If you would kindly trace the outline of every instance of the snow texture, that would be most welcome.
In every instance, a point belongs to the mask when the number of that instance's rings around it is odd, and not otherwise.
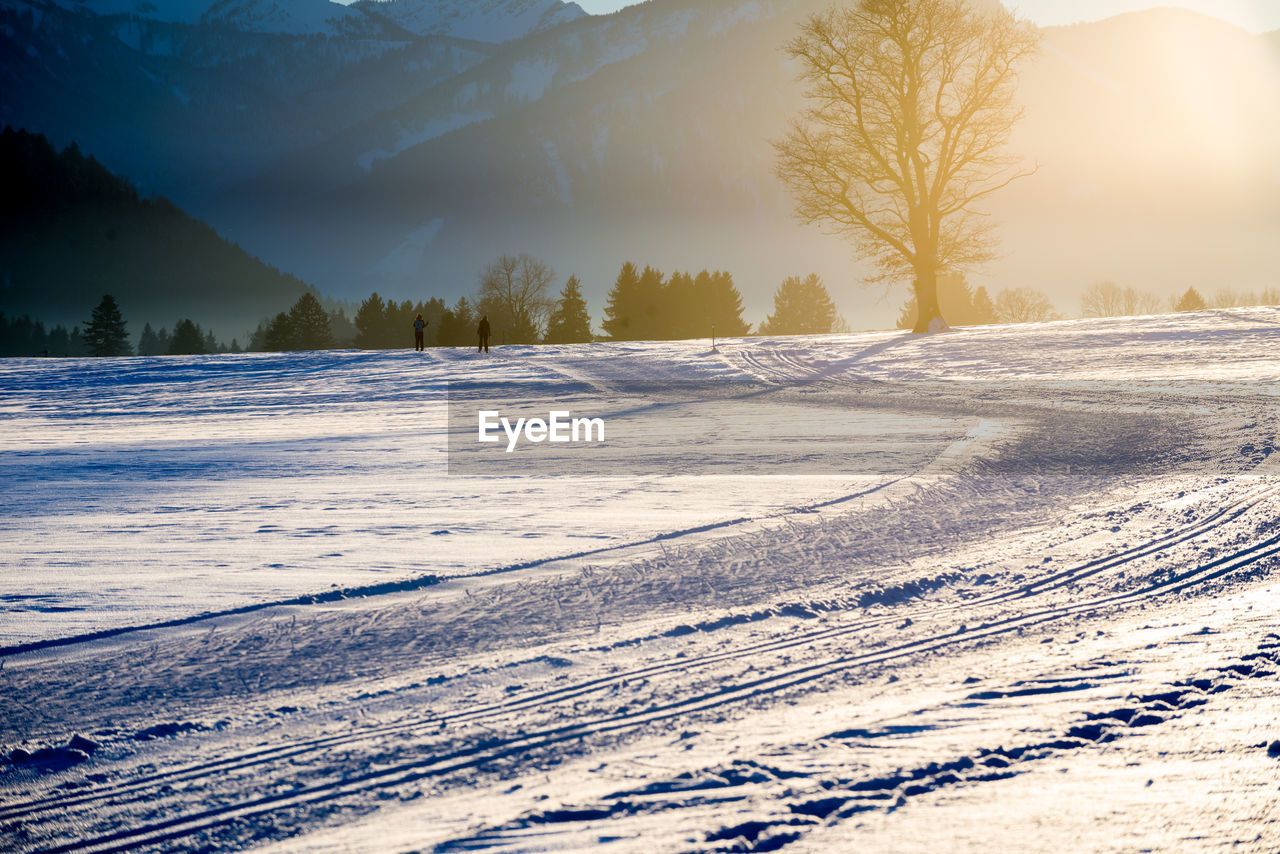
[[[102,360],[7,360],[0,364],[1,612],[0,843],[8,850],[272,851],[501,850],[723,851],[1278,850],[1275,800],[1280,653],[1279,309],[960,329],[926,337],[897,333],[549,347],[281,354]],[[706,448],[662,449],[671,423],[710,416],[688,392],[758,413],[724,426],[774,439],[841,417],[859,442],[890,447],[911,463],[892,476],[787,474],[752,444],[707,446],[754,456],[758,473],[595,477],[446,474],[446,388],[500,386],[514,399],[554,395],[649,424],[645,455],[667,454],[675,466]],[[639,385],[658,403],[631,406]]]

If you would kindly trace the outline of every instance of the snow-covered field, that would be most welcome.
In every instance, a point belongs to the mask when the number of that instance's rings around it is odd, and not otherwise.
[[[1280,601],[1279,310],[1252,310],[971,329],[924,337],[900,333],[686,342],[458,350],[0,362],[0,745],[0,847],[14,851],[233,850],[999,851],[1280,850]],[[610,425],[605,446],[523,447],[506,459],[466,445],[465,404],[477,388],[512,405],[557,402]]]

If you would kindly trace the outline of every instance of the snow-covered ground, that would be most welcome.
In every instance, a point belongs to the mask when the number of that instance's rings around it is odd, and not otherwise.
[[[1280,849],[1280,615],[1280,457],[1276,457],[1280,310],[1255,309],[963,330],[927,337],[896,333],[709,341],[458,350],[0,362],[0,653],[0,840],[8,851],[263,850],[990,851]],[[558,402],[610,425],[605,445],[523,448],[506,458],[467,445],[467,405],[494,394],[513,408]]]

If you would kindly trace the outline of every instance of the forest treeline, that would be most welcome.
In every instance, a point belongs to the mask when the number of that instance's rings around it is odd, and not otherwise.
[[[596,340],[659,340],[740,336],[752,333],[732,274],[724,271],[662,272],[649,265],[623,264],[606,298],[599,331],[595,330],[579,279],[571,274],[560,286],[551,266],[527,254],[499,256],[481,271],[474,292],[449,304],[439,297],[399,301],[374,293],[357,304],[319,297],[301,281],[257,260],[160,196],[149,200],[72,144],[58,153],[44,136],[5,127],[0,140],[0,280],[4,283],[0,327],[0,356],[152,355],[239,352],[241,341],[219,342],[207,326],[222,328],[277,306],[292,307],[264,317],[242,346],[251,351],[283,351],[352,347],[374,349],[410,347],[414,317],[424,316],[427,346],[474,346],[480,317],[488,317],[494,344],[574,343]],[[937,282],[942,316],[953,326],[1044,321],[1060,317],[1046,294],[1031,288],[1003,288],[992,297],[983,287],[971,288],[962,275],[942,275]],[[1245,294],[1224,288],[1208,299],[1193,288],[1169,298],[1107,281],[1089,286],[1081,300],[1081,313],[1088,318],[1280,303],[1280,288]],[[773,312],[753,331],[764,335],[821,334],[848,330],[819,276],[789,277],[775,290]],[[903,304],[897,326],[910,329],[916,320],[914,298]],[[128,315],[145,318],[141,331],[128,330]],[[177,318],[171,327],[153,328],[156,317]]]
[[[142,198],[133,184],[116,176],[73,144],[58,152],[45,136],[7,127],[0,134],[0,293],[0,305],[11,327],[25,316],[44,324],[46,339],[37,351],[63,352],[61,336],[47,338],[59,326],[69,331],[85,322],[87,312],[106,294],[112,294],[140,326],[143,321],[168,323],[187,316],[216,328],[226,328],[293,302],[308,289],[305,283],[258,260],[164,198]],[[27,331],[30,342],[38,336],[33,328]]]

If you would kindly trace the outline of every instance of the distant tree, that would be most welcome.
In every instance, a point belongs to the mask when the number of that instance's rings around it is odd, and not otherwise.
[[[774,311],[761,325],[758,332],[763,335],[787,335],[826,334],[832,332],[839,317],[838,313],[820,277],[812,273],[803,279],[796,276],[786,278],[774,294]]]
[[[710,273],[704,270],[695,277],[694,282],[699,301],[704,308],[704,327],[696,333],[698,337],[709,336],[714,332],[718,337],[730,337],[746,335],[750,332],[750,324],[743,319],[741,297],[729,273],[722,271]]]
[[[972,321],[974,325],[990,325],[998,322],[998,313],[985,287],[980,286],[974,291],[971,305],[972,313]]]
[[[1037,46],[1038,32],[995,3],[971,3],[964,0],[864,0],[810,16],[786,50],[798,62],[809,105],[786,138],[777,144],[778,174],[796,195],[798,216],[805,222],[826,224],[854,242],[863,256],[878,265],[881,278],[912,279],[918,310],[913,332],[926,332],[940,317],[937,274],[989,260],[995,247],[992,227],[978,207],[989,196],[1027,172],[1015,172],[1015,162],[1001,151],[1021,112],[1015,102],[1016,68]]]
[[[327,298],[322,304],[329,317],[332,341],[332,346],[341,348],[352,347],[357,333],[354,323],[347,315],[345,305]]]
[[[485,268],[480,277],[479,299],[481,313],[488,317],[495,340],[501,343],[534,343],[539,339],[552,303],[546,293],[555,272],[545,263],[526,254],[515,256],[503,255]]]
[[[476,333],[478,318],[470,302],[464,297],[460,297],[451,309],[445,309],[440,316],[436,333],[436,346],[474,346],[477,340]]]
[[[234,336],[228,349],[229,353],[237,354],[243,352],[243,351],[236,338]]]
[[[87,324],[83,334],[85,345],[90,355],[99,357],[131,355],[133,351],[130,343],[125,320],[113,296],[107,294],[93,311],[91,319]]]
[[[395,349],[408,346],[408,342],[412,340],[411,336],[412,322],[414,318],[414,304],[408,300],[398,303],[392,299],[388,299],[385,305],[382,328],[383,349]]]
[[[183,319],[174,326],[167,351],[169,355],[197,355],[209,352],[205,339],[199,326],[189,319]]]
[[[145,324],[140,336],[137,352],[141,356],[154,356],[162,353],[167,352],[167,348],[161,349],[159,338],[149,322]]]
[[[1124,298],[1122,289],[1118,284],[1112,281],[1101,281],[1088,286],[1081,298],[1082,314],[1086,317],[1109,317],[1120,316],[1124,314]]]
[[[996,295],[995,306],[998,317],[1002,322],[1015,323],[1040,322],[1055,319],[1057,316],[1049,299],[1043,292],[1027,288],[1017,288],[1015,289],[1003,289]]]
[[[1207,305],[1204,299],[1194,287],[1189,287],[1187,291],[1174,303],[1174,310],[1178,312],[1185,312],[1198,311],[1206,309]]]
[[[544,341],[549,344],[582,343],[592,341],[590,317],[576,276],[570,275],[547,322],[547,329]]]
[[[952,325],[959,326],[987,324],[997,322],[996,314],[989,296],[982,290],[985,303],[981,308],[976,302],[977,294],[971,290],[964,276],[958,273],[944,273],[937,276],[937,301],[942,314]],[[897,323],[899,329],[914,329],[917,323],[916,299],[914,294],[903,304]]]
[[[314,295],[305,292],[289,311],[288,318],[292,346],[284,349],[301,350],[322,350],[332,347],[332,337],[328,316]]]
[[[385,338],[384,329],[385,325],[386,305],[382,297],[375,291],[361,303],[354,320],[356,334],[354,343],[357,348],[369,350],[380,349],[385,346]]]
[[[673,339],[686,339],[699,337],[706,334],[708,322],[702,317],[705,313],[699,297],[699,291],[693,275],[677,271],[672,273],[663,290],[661,320],[665,333],[662,337]]]
[[[1081,300],[1082,314],[1086,317],[1105,317],[1128,316],[1157,313],[1161,308],[1161,299],[1154,294],[1139,291],[1130,286],[1122,288],[1114,281],[1102,281],[1090,285],[1083,294]]]
[[[639,274],[634,264],[630,262],[625,262],[608,296],[602,328],[609,337],[615,340],[636,340],[639,336],[634,334],[641,329],[640,315]]]
[[[275,352],[282,352],[300,349],[296,344],[296,339],[290,319],[290,315],[286,312],[279,312],[271,319],[262,323],[251,339],[251,349],[256,351]]]

